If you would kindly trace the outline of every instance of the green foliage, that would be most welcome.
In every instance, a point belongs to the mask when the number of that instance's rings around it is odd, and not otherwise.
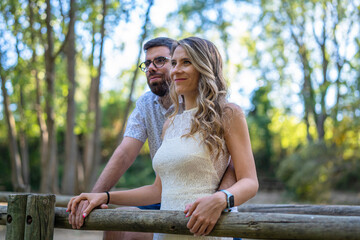
[[[0,151],[1,155],[0,166],[0,191],[13,191],[12,186],[12,178],[10,168],[11,170],[11,164],[7,139],[0,139]],[[35,191],[35,192],[39,190],[40,182],[40,176],[41,170],[39,166],[41,165],[40,160],[39,147],[39,143],[37,138],[31,138],[29,142],[29,146],[30,152],[29,150],[30,168],[30,173],[31,191]]]
[[[0,139],[0,151],[1,155],[0,166],[0,191],[11,191],[12,187],[11,175],[11,171],[8,170],[11,169],[11,165],[9,149],[7,143],[6,139]]]
[[[32,191],[36,192],[40,190],[41,172],[41,162],[40,154],[39,149],[40,144],[38,138],[31,138],[29,142],[29,151],[30,171],[30,179],[31,191]]]
[[[358,190],[360,186],[360,62],[359,1],[271,1],[257,1],[201,0],[189,1],[178,1],[178,8],[170,14],[162,26],[155,29],[155,25],[149,26],[149,36],[166,36],[178,38],[193,35],[204,37],[215,42],[223,54],[225,74],[231,82],[250,80],[238,77],[245,70],[254,73],[257,83],[251,98],[252,106],[247,117],[254,155],[260,178],[278,176],[284,183],[289,191],[299,199],[311,201],[322,201],[331,188]],[[35,77],[39,77],[41,93],[40,103],[44,116],[46,94],[44,53],[46,45],[45,1],[3,0],[0,5],[0,48],[12,112],[15,118],[17,132],[23,129],[29,142],[30,173],[32,190],[38,191],[40,181],[39,126],[35,110],[36,88]],[[79,141],[79,153],[83,151],[83,137],[89,130],[86,124],[91,76],[97,76],[100,25],[102,18],[102,6],[100,1],[83,0],[77,1],[76,44],[76,119],[75,134]],[[129,92],[129,81],[136,67],[135,63],[127,69],[122,70],[112,91],[102,92],[101,101],[102,124],[101,129],[101,153],[103,161],[109,159],[117,144],[117,135],[124,120],[122,115]],[[54,101],[60,177],[63,170],[68,86],[65,57],[61,52],[56,59],[56,76]],[[118,24],[141,18],[147,1],[126,1],[108,0],[107,4],[108,14],[106,18],[106,45],[113,40]],[[130,188],[152,183],[154,176],[146,144],[138,158],[117,186]],[[3,108],[0,107],[0,190],[11,190],[11,170],[7,138],[7,128]],[[65,1],[55,2],[52,10],[53,18],[55,52],[60,49],[67,33],[69,4]],[[319,120],[319,114],[324,114],[324,140],[317,144]],[[134,100],[143,93],[146,82],[141,74],[134,93]],[[126,32],[114,44],[115,50],[128,48]],[[31,8],[33,12],[33,25],[29,24]],[[308,77],[306,87],[304,77]],[[31,59],[36,52],[36,59]],[[34,3],[30,9],[29,2]],[[321,43],[325,49],[322,53]]]
[[[336,148],[329,147],[323,142],[309,144],[299,149],[293,154],[283,159],[279,166],[277,173],[279,177],[285,184],[288,190],[295,195],[297,199],[315,202],[319,202],[327,200],[332,182],[332,175],[333,177],[335,163],[339,163],[340,159],[339,154]]]
[[[273,150],[273,137],[271,132],[269,126],[271,122],[273,112],[273,108],[267,94],[271,91],[271,86],[263,86],[254,91],[251,101],[254,107],[248,114],[248,122],[251,140],[257,169],[261,177],[266,177],[264,176],[270,177],[274,175],[273,171],[273,167],[271,162],[271,158]]]
[[[360,189],[360,162],[359,157],[353,159],[345,161],[340,165],[340,163],[335,173],[336,181],[334,184],[334,188],[343,191],[344,189],[349,190],[356,192]]]
[[[102,147],[102,159],[109,159],[112,153],[119,143],[118,142],[118,136],[121,127],[124,120],[121,114],[123,112],[126,105],[126,101],[120,97],[118,92],[111,90],[112,91],[105,92],[103,96],[101,109],[102,113]]]
[[[152,168],[152,162],[149,155],[147,154],[142,154],[144,155],[139,155],[136,159],[133,165],[128,169],[124,175],[117,184],[116,187],[119,188],[132,188],[139,187],[144,185],[148,185],[153,183],[155,179],[155,174]]]

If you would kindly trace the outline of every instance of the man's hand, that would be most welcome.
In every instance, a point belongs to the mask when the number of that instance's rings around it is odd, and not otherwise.
[[[200,236],[207,235],[210,233],[220,217],[221,213],[226,207],[226,200],[222,192],[217,192],[209,196],[197,199],[193,204],[186,205],[185,211],[186,217],[190,217],[187,226],[192,233],[196,236]]]
[[[69,222],[72,226],[73,229],[79,229],[83,226],[85,217],[83,215],[85,211],[89,206],[89,204],[90,204],[88,200],[81,200],[77,206],[75,206],[75,211],[71,211],[69,215]],[[109,206],[105,204],[101,204],[99,207],[102,209],[107,209],[108,207]],[[67,211],[70,211],[69,207]]]
[[[89,203],[87,200],[82,200],[77,207],[75,212],[70,212],[69,217],[69,222],[72,226],[73,229],[80,229],[84,222],[83,216],[82,216],[85,209],[88,207]]]

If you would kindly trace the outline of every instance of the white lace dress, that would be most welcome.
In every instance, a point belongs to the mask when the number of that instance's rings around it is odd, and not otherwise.
[[[190,131],[191,121],[197,109],[190,109],[175,117],[174,121],[170,125],[166,132],[161,146],[158,150],[153,159],[153,167],[156,173],[160,176],[162,183],[161,210],[178,210],[183,211],[186,205],[193,202],[199,198],[210,195],[217,191],[221,179],[229,162],[229,154],[222,155],[217,161],[213,161],[205,145],[200,142],[199,134],[192,137],[181,137]],[[158,234],[154,234],[154,239],[158,240],[169,239],[233,239],[231,238],[209,237],[195,237],[188,235]]]

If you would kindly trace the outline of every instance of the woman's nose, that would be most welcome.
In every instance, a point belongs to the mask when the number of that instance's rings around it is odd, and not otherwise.
[[[171,71],[171,72],[175,73],[180,72],[181,69],[179,68],[178,64],[174,65],[173,64]]]
[[[174,79],[176,74],[178,74],[178,72],[179,72],[177,67],[173,67],[175,68],[172,68],[170,72],[171,78],[173,81]]]

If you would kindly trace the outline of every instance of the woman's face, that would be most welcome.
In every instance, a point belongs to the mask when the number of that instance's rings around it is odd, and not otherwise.
[[[198,92],[198,85],[200,74],[195,68],[191,62],[188,55],[182,46],[178,46],[175,50],[171,59],[171,66],[170,76],[172,81],[174,81],[176,93],[179,95],[183,95],[186,97],[187,95],[192,97],[197,96]]]

